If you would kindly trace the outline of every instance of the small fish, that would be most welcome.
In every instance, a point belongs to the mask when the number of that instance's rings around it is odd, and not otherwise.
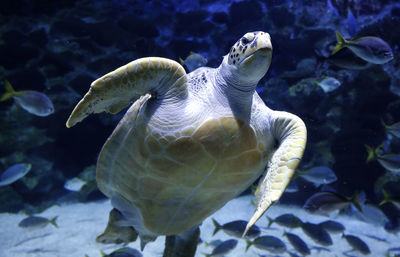
[[[213,236],[221,229],[227,234],[234,237],[241,238],[244,231],[247,225],[247,222],[243,220],[239,220],[227,223],[221,225],[214,219],[212,219],[213,225],[214,223],[215,228],[213,232]],[[245,237],[248,238],[254,238],[260,235],[261,231],[260,230],[257,226],[252,226],[247,232]]]
[[[184,60],[180,58],[180,63],[186,67],[189,73],[196,69],[200,67],[202,67],[206,65],[208,61],[206,58],[199,54],[194,52],[190,52],[188,57]]]
[[[252,241],[248,240],[246,240],[247,244],[246,248],[246,252],[250,246],[253,245],[257,248],[262,250],[266,250],[271,252],[274,253],[282,253],[286,251],[286,247],[285,243],[281,240],[273,236],[262,236],[257,238]]]
[[[27,163],[19,163],[21,164],[16,164],[6,169],[0,176],[0,186],[6,186],[11,184],[23,177],[29,172],[31,168],[31,164]]]
[[[325,246],[329,246],[333,244],[332,240],[329,234],[321,225],[307,222],[303,223],[302,227],[301,227],[304,233],[308,236],[315,242],[321,245]]]
[[[231,240],[227,240],[216,246],[213,250],[211,254],[205,254],[206,257],[221,257],[226,255],[234,249],[237,245],[238,241],[234,239],[229,239]]]
[[[58,226],[56,223],[56,218],[57,220],[58,216],[56,216],[49,220],[49,219],[43,217],[37,216],[29,216],[21,221],[18,225],[20,227],[30,229],[37,229],[46,227],[49,224],[53,225],[54,227],[58,228]]]
[[[364,146],[366,147],[368,154],[368,156],[366,161],[367,163],[373,160],[377,160],[385,169],[390,171],[396,174],[400,173],[400,154],[389,153],[381,154],[379,153],[379,149],[381,149],[380,145],[374,150],[373,148],[367,145]]]
[[[358,251],[365,255],[367,255],[371,253],[369,248],[367,244],[364,241],[357,237],[352,235],[347,235],[343,234],[342,237],[344,237],[350,246],[354,248],[353,249]]]
[[[384,127],[386,132],[389,134],[390,134],[395,137],[400,138],[400,122],[395,123],[391,125],[386,125],[382,119],[381,118],[381,122]]]
[[[357,21],[350,8],[348,8],[347,13],[347,30],[350,36],[354,37],[357,34],[358,30]]]
[[[299,218],[292,214],[283,214],[273,219],[272,219],[267,216],[267,218],[269,222],[267,227],[269,228],[273,223],[276,223],[282,226],[289,228],[296,228],[301,227],[302,223],[302,222]]]
[[[336,36],[338,42],[333,51],[330,55],[333,55],[340,50],[345,47],[349,48],[355,54],[362,59],[368,62],[375,64],[383,64],[388,62],[394,58],[393,53],[389,45],[385,41],[380,38],[371,36],[361,37],[351,39],[347,40],[343,38],[339,31],[336,31]]]
[[[108,223],[103,233],[96,237],[96,242],[104,244],[122,244],[120,243],[127,244],[136,241],[138,235],[134,228],[129,226],[124,223],[127,223],[122,215],[118,210],[114,208],[110,211]]]
[[[286,236],[286,237],[291,244],[296,250],[298,252],[304,256],[304,255],[308,255],[311,253],[309,248],[305,242],[298,236],[294,234],[286,232],[284,232],[284,236]]]
[[[65,182],[64,187],[67,190],[75,192],[79,192],[82,188],[85,184],[86,186],[86,181],[83,180],[77,177],[70,179]]]
[[[289,183],[285,190],[285,192],[290,193],[298,192],[299,190],[299,189],[298,185],[296,181],[292,179]]]
[[[334,233],[343,233],[345,229],[345,227],[340,223],[332,220],[329,220],[319,223],[323,228],[329,232]]]
[[[372,204],[361,204],[360,207],[361,205],[362,212],[354,211],[353,215],[358,219],[367,223],[379,225],[377,226],[384,226],[389,220],[382,210],[376,206]]]
[[[392,196],[384,190],[381,192],[383,192],[384,198],[380,203],[379,205],[382,205],[389,202],[396,206],[400,211],[400,197],[398,196]]]
[[[333,55],[329,56],[324,55],[321,51],[317,50],[315,50],[315,52],[317,56],[317,62],[320,65],[321,62],[325,61],[331,64],[340,68],[352,70],[364,70],[370,67],[372,64],[363,60],[363,59],[357,57],[350,49],[345,48]]]
[[[104,257],[142,257],[143,255],[137,250],[133,248],[128,247],[124,247],[114,251],[113,252],[109,254],[105,254],[104,252],[100,251],[101,256]]]
[[[347,207],[352,204],[362,213],[361,207],[358,201],[358,193],[355,194],[350,198],[345,197],[337,193],[325,191],[326,192],[319,192],[314,194],[306,200],[306,202],[303,207],[305,209],[309,212],[318,214],[328,216],[330,212],[343,209]]]
[[[318,187],[323,184],[330,184],[336,181],[337,181],[337,177],[332,169],[328,167],[324,166],[316,166],[318,167],[313,167],[312,169],[302,172],[301,171],[297,171],[298,175],[299,176],[310,182],[314,183],[315,186]]]
[[[326,93],[327,93],[331,92],[335,90],[339,87],[340,87],[341,83],[340,81],[335,78],[331,77],[326,77],[319,81],[315,81],[316,84]]]
[[[0,98],[0,102],[8,99],[13,97],[17,104],[21,106],[23,109],[32,114],[43,117],[51,114],[55,111],[52,103],[50,99],[44,94],[36,91],[28,90],[20,91],[16,92],[8,81],[6,79],[5,84],[6,91]]]

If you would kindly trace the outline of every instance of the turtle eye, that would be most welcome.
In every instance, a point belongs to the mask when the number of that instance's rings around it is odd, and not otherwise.
[[[249,43],[250,41],[248,38],[244,37],[242,37],[241,41],[242,45],[243,43],[244,45]]]

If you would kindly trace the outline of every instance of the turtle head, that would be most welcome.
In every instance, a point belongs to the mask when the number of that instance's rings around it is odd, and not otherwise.
[[[228,76],[233,76],[234,80],[242,84],[257,84],[260,79],[265,75],[271,63],[272,47],[270,35],[265,32],[259,31],[257,32],[250,32],[241,37],[232,47],[228,55],[224,56],[223,66],[231,71],[226,74],[231,74]]]

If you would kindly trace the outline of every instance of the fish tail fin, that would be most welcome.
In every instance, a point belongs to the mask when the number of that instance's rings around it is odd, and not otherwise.
[[[5,92],[0,98],[0,102],[3,101],[4,101],[10,98],[16,93],[12,86],[9,82],[10,81],[5,80],[4,83],[6,92],[5,90]]]
[[[56,222],[56,221],[58,217],[59,216],[56,216],[50,220],[49,223],[55,227],[58,228],[58,226]]]
[[[252,244],[252,242],[250,240],[246,239],[246,247],[245,251],[246,253],[248,249]]]
[[[107,253],[105,253],[101,250],[99,250],[100,253],[102,257],[108,256],[105,254]]]
[[[343,48],[344,48],[346,44],[346,41],[337,29],[336,32],[337,44],[331,54],[332,55],[333,55],[339,51]]]
[[[368,162],[372,161],[376,159],[376,154],[374,149],[370,146],[365,144],[366,145],[364,145],[368,153],[367,160],[366,158],[366,163],[370,163]]]
[[[179,61],[181,65],[184,65],[184,60],[180,57],[179,56]]]
[[[268,219],[268,223],[267,228],[271,228],[270,227],[274,221],[275,220],[267,216],[265,217]]]
[[[391,198],[389,194],[384,190],[382,190],[382,192],[384,196],[384,199],[378,204],[380,205],[387,204],[385,203],[391,202]]]
[[[359,198],[360,194],[359,192],[356,192],[350,199],[351,202],[358,211],[360,211],[360,213],[363,213],[361,206],[359,202]]]
[[[212,236],[213,236],[221,229],[221,225],[214,219],[212,218],[213,225],[215,226]]]
[[[387,128],[388,127],[386,123],[384,121],[382,117],[381,116],[380,121],[381,123],[384,128]]]

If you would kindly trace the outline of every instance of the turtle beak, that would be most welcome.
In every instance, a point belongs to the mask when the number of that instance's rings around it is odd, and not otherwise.
[[[265,58],[267,58],[268,68],[271,61],[272,53],[272,45],[270,35],[267,33],[263,33],[263,34],[258,36],[258,37],[255,41],[251,46],[251,47],[255,49],[251,52],[249,54],[240,64],[240,66],[244,68],[250,65],[252,64],[250,63],[261,61],[265,61]]]

